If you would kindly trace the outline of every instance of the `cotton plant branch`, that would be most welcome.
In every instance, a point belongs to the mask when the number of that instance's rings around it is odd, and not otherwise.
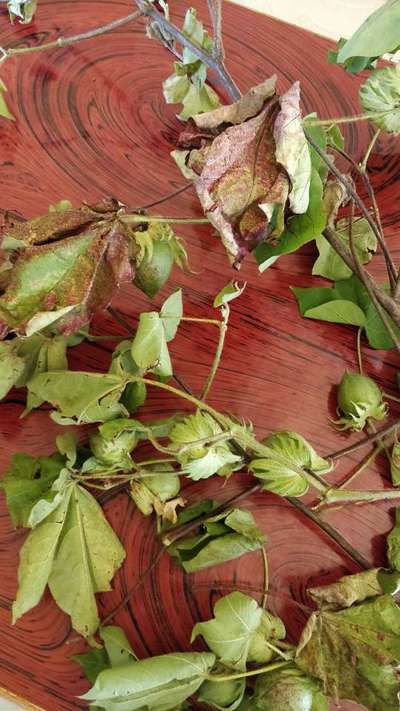
[[[142,12],[139,10],[126,16],[113,21],[105,25],[74,35],[67,37],[60,37],[56,40],[43,44],[29,47],[9,48],[1,48],[3,56],[0,62],[9,57],[36,52],[50,50],[57,48],[64,47],[86,40],[111,32],[127,24],[135,21],[142,16]]]
[[[234,81],[220,59],[205,51],[190,40],[173,24],[147,0],[134,0],[140,11],[143,15],[157,23],[161,29],[173,37],[176,41],[189,49],[212,70],[215,72],[231,101],[235,101],[239,99],[241,94]]]
[[[222,4],[223,0],[207,0],[209,12],[213,29],[213,54],[216,60],[224,64],[225,54],[222,36]]]

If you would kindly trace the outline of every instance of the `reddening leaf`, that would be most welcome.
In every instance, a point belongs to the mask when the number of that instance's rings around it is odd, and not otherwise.
[[[66,418],[69,424],[74,424],[103,421],[128,414],[126,410],[118,401],[126,385],[125,379],[118,375],[73,371],[54,371],[37,375],[27,383],[28,391],[41,400],[50,403],[57,408],[61,417]]]
[[[179,148],[191,149],[186,159],[186,165],[196,173],[195,187],[205,213],[220,234],[231,261],[238,266],[245,255],[262,241],[277,238],[282,230],[282,217],[289,190],[289,182],[286,172],[275,158],[274,124],[279,113],[278,99],[274,94],[275,78],[254,89],[233,105],[193,118],[179,138]],[[243,119],[242,123],[235,123],[239,118]]]
[[[7,505],[14,527],[19,526],[27,527],[31,511],[34,506],[50,489],[52,485],[59,476],[65,464],[64,458],[57,454],[50,457],[32,457],[26,454],[13,454],[11,464],[1,481],[1,487],[6,495]]]
[[[329,705],[328,700],[323,691],[321,683],[316,679],[302,673],[296,666],[292,665],[286,668],[269,672],[257,677],[254,692],[252,708],[257,711],[328,711]]]
[[[268,645],[268,640],[284,639],[286,632],[283,623],[259,606],[256,600],[240,592],[234,592],[219,599],[214,608],[214,618],[205,622],[198,623],[193,627],[191,642],[200,634],[209,648],[225,666],[245,672],[248,663],[255,662],[261,664],[269,662],[275,653]]]
[[[360,101],[365,114],[378,114],[369,119],[377,128],[389,133],[400,134],[400,67],[397,65],[389,67],[385,67],[372,72],[364,84],[360,87]]]
[[[4,82],[0,78],[0,117],[14,121],[15,121],[15,118],[8,107],[4,94],[8,91],[6,86]]]
[[[309,205],[311,174],[312,167],[308,143],[304,132],[300,106],[300,84],[297,80],[279,100],[281,108],[274,125],[274,137],[276,145],[276,158],[286,170],[290,179],[291,185],[289,193],[289,201],[292,212],[296,214],[304,214],[307,210]]]
[[[344,64],[351,59],[362,57],[365,58],[377,58],[387,53],[394,53],[400,45],[398,29],[400,18],[400,5],[398,0],[387,0],[384,5],[371,14],[346,43],[340,48],[337,59],[337,63]]]
[[[32,20],[36,11],[37,7],[37,0],[8,0],[7,5],[11,21],[12,23],[16,18],[20,24],[29,24]]]
[[[208,653],[173,653],[129,663],[119,667],[102,671],[99,675],[92,689],[81,698],[99,705],[104,708],[125,711],[145,708],[149,711],[167,711],[178,706],[197,691],[215,663],[215,655]]]
[[[270,456],[266,455],[252,460],[249,467],[256,477],[262,481],[264,488],[282,496],[302,496],[308,491],[309,482],[305,471],[310,471],[320,475],[327,473],[332,470],[332,463],[320,457],[306,440],[297,433],[284,431],[275,433],[263,440],[263,444],[271,450]]]
[[[99,623],[95,594],[110,590],[110,582],[125,557],[125,552],[113,530],[106,520],[100,507],[91,494],[77,484],[72,483],[65,488],[63,499],[58,507],[30,533],[21,550],[19,573],[19,587],[13,607],[13,618],[14,622],[26,612],[36,605],[40,599],[47,583],[58,606],[65,612],[70,615],[73,628],[85,637],[93,635]]]
[[[167,547],[167,551],[177,560],[188,573],[219,564],[237,558],[246,553],[258,550],[265,544],[265,537],[256,524],[253,517],[249,512],[234,508],[231,512],[207,519],[203,524],[203,532],[196,536],[178,540],[177,542]]]
[[[354,701],[373,711],[394,711],[398,709],[398,696],[400,688],[398,676],[398,668],[400,661],[400,611],[392,597],[384,595],[340,611],[323,610],[313,613],[304,629],[297,649],[295,662],[304,672],[321,680],[326,694],[336,700],[345,699]]]
[[[383,592],[379,579],[380,568],[360,572],[356,574],[344,576],[334,583],[318,587],[308,589],[308,593],[313,600],[323,609],[339,609],[348,608],[352,605],[382,594]]]
[[[121,283],[132,279],[132,268],[130,263],[128,239],[116,215],[115,206],[106,204],[103,208],[99,206],[51,213],[26,223],[20,223],[7,232],[7,237],[20,240],[25,247],[14,252],[14,264],[4,293],[0,298],[0,320],[4,328],[24,335],[50,324],[55,316],[58,331],[66,335],[72,334],[88,322],[95,311],[108,305],[115,291]]]
[[[213,304],[214,308],[217,308],[235,299],[241,295],[245,289],[247,283],[245,282],[242,284],[236,281],[231,281],[215,296]]]
[[[321,276],[334,281],[346,279],[352,277],[352,272],[322,234],[316,238],[316,244],[319,252],[319,256],[313,267],[312,274]],[[365,218],[360,218],[352,222],[352,237],[355,250],[361,263],[366,264],[370,261],[377,248],[377,240],[369,224]],[[335,228],[337,236],[344,242],[346,246],[349,246],[349,219],[345,218],[338,221]]]

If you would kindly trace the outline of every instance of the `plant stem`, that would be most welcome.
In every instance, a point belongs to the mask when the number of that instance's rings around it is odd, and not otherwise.
[[[322,519],[321,519],[319,515],[310,509],[297,498],[290,497],[286,497],[290,503],[312,521],[332,539],[339,545],[341,549],[345,551],[350,558],[359,564],[361,568],[370,569],[371,565],[341,534],[328,523]]]
[[[366,469],[382,450],[383,450],[384,446],[380,441],[378,444],[356,469],[352,474],[343,481],[335,488],[342,489],[348,485]]]
[[[363,374],[363,366],[362,357],[361,342],[361,338],[363,330],[363,327],[359,327],[357,331],[356,343],[357,357],[359,372],[362,376]]]
[[[222,63],[224,62],[225,56],[222,35],[222,0],[207,0],[209,12],[213,29],[213,55],[216,60]]]
[[[180,321],[185,321],[190,322],[208,324],[215,325],[219,327],[221,326],[221,321],[217,319],[198,318],[194,317],[181,317]],[[168,318],[174,319],[177,318],[173,316],[169,317],[166,317],[162,316],[163,319]]]
[[[383,397],[387,399],[391,400],[397,403],[400,403],[400,398],[392,395],[386,392],[383,392]]]
[[[136,212],[149,209],[165,202],[179,195],[184,192],[193,187],[193,183],[187,183],[186,185],[182,186],[174,191],[165,195],[162,197],[150,203],[144,205],[134,210]]]
[[[177,218],[157,217],[135,214],[133,215],[124,213],[119,216],[120,221],[127,224],[138,223],[154,223],[177,224],[210,224],[209,218]]]
[[[277,669],[288,666],[291,663],[288,661],[283,661],[281,662],[276,662],[260,668],[253,670],[230,675],[217,676],[215,675],[208,675],[205,677],[208,681],[217,682],[222,682],[234,680],[254,676],[276,670]]]
[[[213,56],[195,44],[187,37],[160,12],[152,4],[146,0],[135,0],[137,6],[142,13],[154,21],[178,42],[191,50],[194,54],[217,74],[229,97],[233,101],[238,100],[241,96],[240,92],[235,83],[223,64]]]
[[[361,163],[360,164],[360,170],[364,173],[366,173],[367,167],[368,162],[376,142],[380,135],[382,129],[378,129],[374,134],[368,146],[367,150],[363,159]]]
[[[392,109],[380,112],[375,112],[359,114],[348,116],[334,118],[322,119],[307,119],[303,122],[305,127],[310,126],[327,126],[343,124],[352,123],[379,118],[387,114],[392,112]]]
[[[336,460],[346,456],[368,445],[373,443],[397,430],[400,426],[400,420],[395,422],[362,439],[357,442],[342,449],[325,456],[326,459]]]
[[[137,11],[126,16],[94,29],[65,38],[61,37],[55,40],[45,44],[30,47],[12,48],[4,49],[6,57],[8,57],[53,49],[68,46],[81,41],[87,40],[112,31],[124,25],[134,21],[141,17],[143,13],[141,11]]]
[[[128,323],[122,315],[112,307],[108,306],[106,310],[107,310],[111,317],[129,333],[129,335],[132,335],[132,330]]]
[[[207,398],[218,369],[221,359],[223,351],[226,333],[227,332],[230,309],[227,305],[223,312],[223,320],[218,322],[220,330],[218,343],[213,362],[203,389],[200,398],[203,402]]]
[[[348,490],[332,489],[326,494],[324,503],[329,504],[340,502],[341,503],[370,502],[400,499],[400,489],[375,490],[365,491],[356,491]]]
[[[385,242],[382,238],[379,228],[371,216],[369,211],[351,183],[342,174],[321,148],[318,145],[310,135],[306,132],[307,140],[327,166],[331,172],[345,188],[349,197],[351,197],[367,221],[375,235],[382,249],[386,261],[389,278],[391,284],[393,287],[393,279],[395,282],[397,273],[394,263]]]
[[[263,563],[263,594],[261,606],[266,610],[268,596],[269,578],[268,560],[265,548],[265,546],[261,547],[261,552]]]

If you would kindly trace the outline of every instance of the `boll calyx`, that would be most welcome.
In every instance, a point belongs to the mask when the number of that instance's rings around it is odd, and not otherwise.
[[[383,401],[382,392],[375,382],[369,377],[356,373],[346,371],[338,387],[337,400],[338,405],[337,410],[340,418],[333,423],[343,430],[350,429],[356,431],[362,430],[366,425],[368,420],[383,420],[387,414],[387,406]]]

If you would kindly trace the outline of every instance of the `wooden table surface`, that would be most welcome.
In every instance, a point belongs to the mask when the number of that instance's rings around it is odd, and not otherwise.
[[[1,208],[15,210],[30,218],[47,210],[49,204],[67,197],[75,204],[111,194],[131,206],[139,206],[179,187],[184,182],[168,155],[179,128],[173,108],[164,106],[160,83],[170,73],[172,58],[155,42],[148,41],[139,22],[112,34],[50,53],[39,53],[8,61],[0,73],[9,88],[9,101],[17,122],[0,122],[0,156]],[[215,407],[253,421],[260,437],[276,429],[298,430],[324,455],[351,441],[333,430],[327,419],[334,414],[334,389],[345,368],[356,368],[354,329],[300,319],[290,287],[320,283],[309,276],[316,249],[309,245],[294,256],[283,258],[262,276],[249,258],[240,276],[249,282],[243,297],[234,303],[224,358],[209,400]],[[45,711],[70,711],[86,707],[74,697],[88,687],[79,669],[69,658],[84,649],[84,643],[69,633],[68,621],[46,593],[41,604],[12,627],[10,608],[17,586],[17,557],[25,532],[13,530],[2,496],[0,500],[0,685]],[[282,90],[294,79],[301,79],[305,113],[316,109],[323,118],[357,111],[357,79],[326,63],[327,40],[230,4],[224,16],[228,66],[243,90],[277,71]],[[165,555],[154,572],[118,617],[139,656],[187,649],[193,623],[211,616],[212,605],[221,594],[238,589],[260,596],[263,578],[261,555],[255,553],[223,566],[187,576]],[[357,565],[287,502],[267,493],[251,497],[246,503],[267,535],[271,585],[270,605],[285,621],[290,639],[296,640],[307,616],[307,586],[334,581],[341,574],[357,571]],[[174,272],[172,280],[153,303],[132,287],[121,292],[114,302],[134,324],[138,312],[155,308],[177,286],[184,288],[187,315],[210,316],[213,295],[233,276],[222,246],[210,229],[206,226],[180,230],[186,239],[194,275]],[[0,18],[1,42],[5,46],[47,41],[107,22],[131,12],[130,0],[42,0],[34,25],[10,27],[3,11]],[[142,517],[124,493],[105,504],[105,512],[127,549],[127,561],[115,580],[114,591],[98,598],[103,617],[147,567],[158,550],[151,521]],[[24,392],[16,391],[0,407],[0,456],[3,471],[13,452],[50,453],[59,429],[44,410],[20,419]],[[374,566],[384,561],[384,537],[391,526],[390,508],[382,503],[352,507],[324,514],[327,520],[351,541]],[[198,393],[206,376],[215,343],[215,332],[185,323],[172,348],[178,374]],[[380,142],[370,164],[390,243],[393,247],[400,203],[393,196],[399,166],[396,142]],[[188,485],[185,493],[192,500],[211,495],[223,501],[250,484],[247,476],[238,476],[224,487],[220,480]],[[82,344],[71,354],[70,368],[106,370],[112,345]],[[388,390],[393,389],[398,357],[364,348],[366,369]],[[194,193],[190,190],[162,207],[165,215],[195,216],[201,213]],[[153,391],[145,408],[146,415],[165,416],[179,406],[175,400]],[[354,157],[361,157],[370,132],[366,124],[345,129]],[[360,486],[377,488],[388,484],[384,459],[364,475]],[[94,332],[124,336],[123,330],[104,313],[95,319]],[[332,482],[340,480],[356,461],[350,459],[329,476]],[[180,0],[173,3],[173,17],[180,23],[186,4]],[[205,1],[194,2],[205,18]],[[342,704],[341,709],[356,708],[350,704]]]

